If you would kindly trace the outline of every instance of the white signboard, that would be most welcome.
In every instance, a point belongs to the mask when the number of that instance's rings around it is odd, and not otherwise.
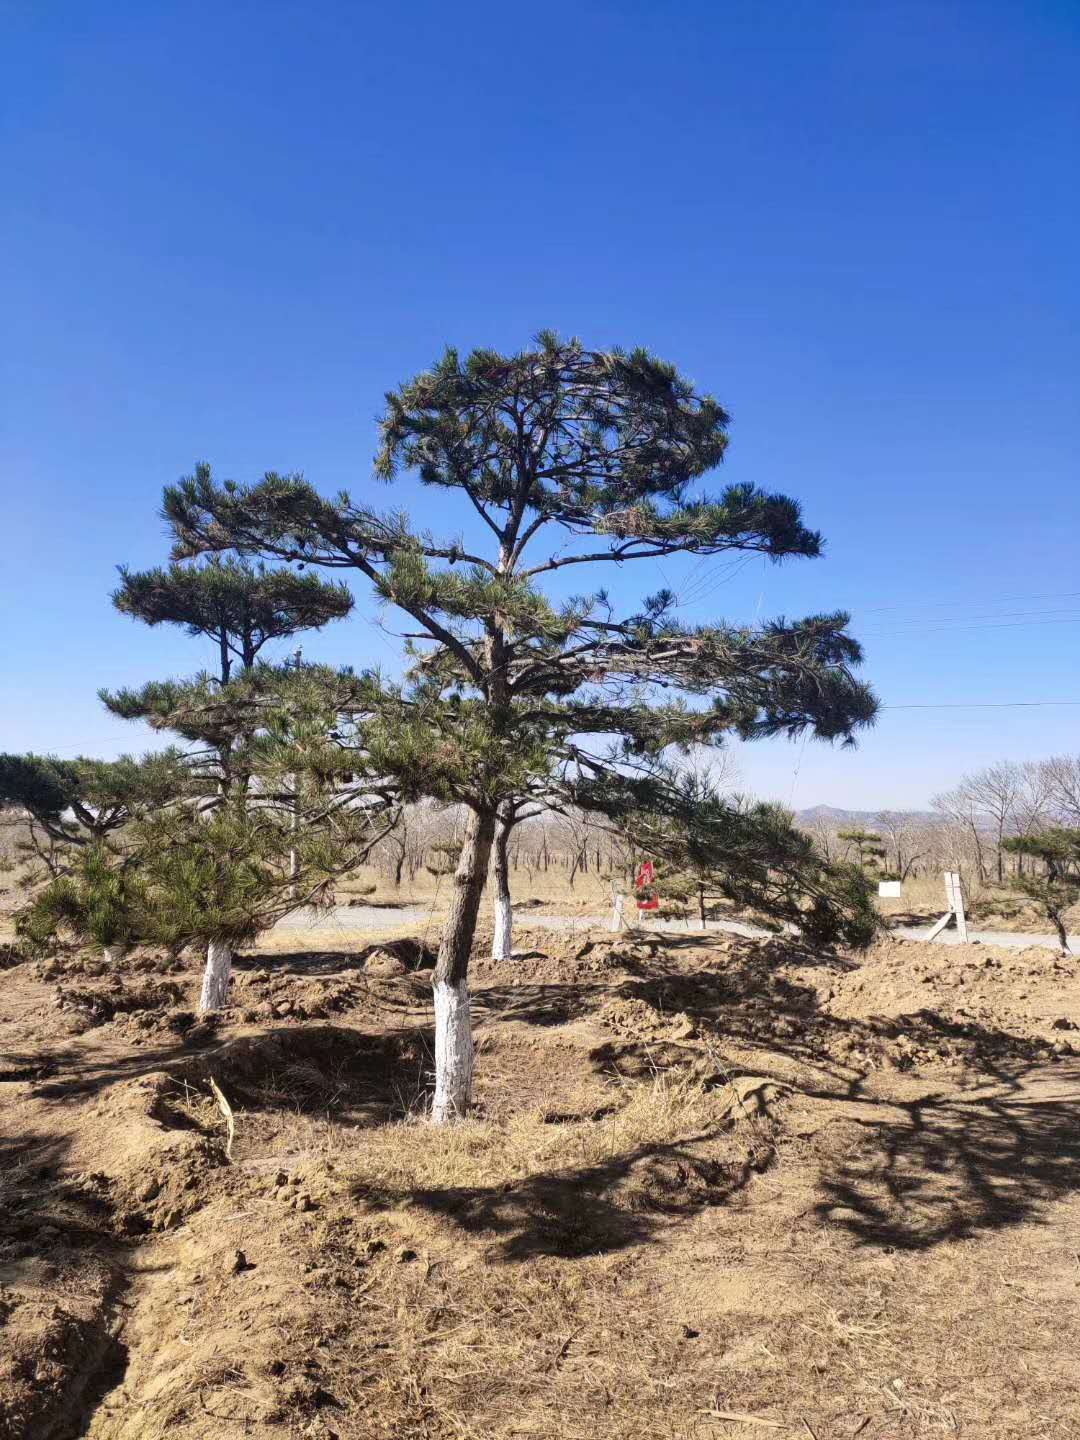
[[[890,880],[879,881],[878,893],[879,897],[890,898],[899,898],[902,894],[902,882]]]

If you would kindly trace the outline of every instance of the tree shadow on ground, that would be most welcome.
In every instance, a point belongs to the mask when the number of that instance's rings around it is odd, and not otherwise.
[[[737,945],[693,971],[673,961],[678,938],[657,949],[656,959],[616,985],[586,978],[554,985],[493,987],[477,997],[485,1015],[547,1026],[590,1016],[613,998],[644,1002],[643,1018],[628,1012],[624,1032],[594,1047],[590,1057],[601,1071],[622,1078],[642,1078],[667,1069],[693,1068],[706,1084],[725,1084],[750,1054],[753,1072],[791,1084],[809,1099],[850,1105],[820,1170],[818,1216],[867,1243],[912,1250],[1029,1220],[1047,1204],[1080,1188],[1080,1060],[1055,1059],[1047,1043],[974,1021],[955,1020],[928,1008],[904,1016],[851,1018],[831,1014],[806,976],[777,974],[777,961],[793,964],[789,946]],[[876,1072],[897,1073],[895,1090],[909,1094],[929,1068],[925,1091],[917,1100],[884,1098]],[[946,1093],[930,1077],[944,1063],[972,1089]],[[664,1038],[680,1016],[689,1016],[696,1033],[691,1041]],[[836,957],[819,957],[818,965],[837,967]],[[652,1018],[656,1033],[634,1031]],[[808,957],[799,954],[794,964],[805,973]]]
[[[352,976],[363,968],[365,952],[332,950],[320,951],[298,951],[292,952],[258,953],[234,956],[234,970],[240,974],[262,971],[280,975],[323,978],[334,976]]]
[[[1014,1070],[988,1094],[959,1098],[931,1094],[895,1107],[890,1119],[858,1118],[847,1155],[823,1168],[819,1183],[822,1194],[816,1213],[844,1226],[859,1242],[907,1250],[924,1250],[944,1241],[969,1238],[980,1231],[1010,1227],[1037,1216],[1046,1206],[1080,1188],[1080,1125],[1076,1122],[1080,1088],[1080,1063],[1061,1062],[1048,1073],[1046,1068]]]
[[[412,937],[399,937],[364,943],[356,950],[336,950],[271,952],[237,955],[234,959],[234,970],[242,974],[260,971],[276,976],[293,976],[299,978],[313,978],[356,977],[357,972],[363,972],[370,957],[376,953],[399,959],[407,972],[422,972],[433,968],[436,956],[434,951],[422,941]]]
[[[47,1273],[49,1258],[57,1258],[61,1251],[100,1254],[102,1246],[115,1238],[112,1204],[105,1176],[73,1175],[65,1169],[71,1141],[66,1137],[28,1131],[17,1136],[0,1136],[0,1284],[11,1284],[28,1268],[44,1266]]]
[[[65,1104],[157,1072],[171,1076],[178,1090],[193,1084],[206,1094],[212,1075],[236,1109],[257,1112],[320,1113],[354,1123],[382,1123],[405,1113],[427,1087],[434,1054],[431,1028],[405,1027],[389,1032],[371,1033],[345,1026],[307,1024],[272,1028],[224,1038],[209,1032],[195,1045],[179,1042],[100,1058],[69,1045],[50,1051],[36,1051],[7,1057],[14,1073],[33,1082],[30,1098]]]
[[[375,1034],[333,1024],[273,1029],[231,1039],[185,1064],[180,1072],[183,1080],[208,1083],[211,1074],[236,1109],[243,1112],[316,1113],[347,1124],[377,1125],[401,1118],[416,1106],[418,1096],[425,1092],[433,1063],[434,1041],[430,1028],[412,1027]]]
[[[488,1258],[515,1263],[540,1255],[569,1258],[607,1253],[652,1240],[664,1224],[728,1202],[747,1186],[754,1173],[766,1167],[772,1153],[751,1157],[731,1142],[732,1127],[726,1126],[669,1143],[645,1143],[591,1165],[554,1169],[520,1179],[492,1185],[431,1187],[399,1193],[358,1185],[355,1194],[369,1204],[392,1205],[403,1201],[451,1221],[467,1233],[495,1237]]]

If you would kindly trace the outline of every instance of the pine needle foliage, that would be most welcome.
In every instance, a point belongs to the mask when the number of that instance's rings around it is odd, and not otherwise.
[[[320,667],[293,669],[256,664],[225,686],[205,675],[189,681],[155,682],[141,689],[104,696],[113,713],[142,719],[187,739],[188,792],[184,800],[141,815],[128,836],[132,857],[145,884],[145,936],[167,945],[215,940],[240,943],[299,906],[328,899],[334,879],[361,863],[395,823],[398,795],[362,752],[359,737],[359,681]],[[339,707],[347,700],[355,707],[347,748],[338,725]]]
[[[441,705],[472,729],[473,786],[458,798],[483,810],[516,789],[504,770],[522,739],[541,763],[525,791],[543,791],[572,752],[572,737],[621,735],[629,751],[654,753],[670,745],[804,732],[847,742],[877,711],[873,694],[853,675],[862,655],[841,611],[755,626],[681,623],[676,597],[666,590],[647,598],[638,613],[620,620],[604,590],[556,604],[537,588],[540,577],[570,566],[688,554],[761,553],[775,560],[819,555],[822,537],[804,525],[797,501],[745,485],[728,486],[716,495],[690,493],[726,452],[728,417],[720,405],[645,351],[597,351],[543,332],[533,348],[514,356],[448,351],[436,366],[387,396],[375,473],[387,482],[409,468],[426,484],[462,494],[492,534],[496,554],[486,556],[412,528],[403,513],[379,511],[346,493],[325,499],[301,476],[269,472],[257,485],[216,484],[207,465],[165,492],[163,512],[175,531],[177,559],[224,549],[363,573],[383,600],[411,617],[415,691],[387,696],[400,720],[412,706],[421,732]],[[568,537],[546,556],[527,556],[549,529]]]
[[[271,569],[234,557],[213,556],[200,565],[174,564],[137,573],[121,565],[121,584],[111,597],[116,609],[151,626],[166,623],[181,626],[190,636],[206,636],[218,646],[222,682],[229,681],[233,660],[250,669],[266,642],[325,626],[329,621],[346,617],[354,604],[347,586],[283,568]]]
[[[175,562],[226,552],[362,575],[385,605],[405,616],[411,668],[403,685],[361,676],[356,710],[341,709],[358,749],[407,798],[457,799],[469,812],[435,976],[436,987],[462,987],[501,805],[578,803],[608,816],[623,808],[627,778],[662,764],[669,748],[805,732],[847,745],[876,717],[877,699],[855,675],[863,654],[840,611],[756,624],[686,622],[671,588],[646,595],[631,613],[621,614],[603,585],[568,599],[544,594],[544,580],[568,569],[692,557],[763,555],[772,561],[819,556],[823,538],[804,523],[797,500],[747,484],[705,487],[727,451],[729,416],[717,401],[645,349],[599,351],[543,331],[531,347],[514,355],[448,349],[435,365],[385,396],[374,479],[390,484],[403,471],[462,500],[481,540],[437,535],[346,491],[325,498],[301,474],[268,473],[256,484],[218,483],[206,464],[164,493],[163,514],[173,530]],[[827,884],[789,826],[766,810],[750,815],[703,815],[707,835],[723,831],[729,885],[813,930]],[[437,1078],[435,1112],[447,1116],[468,1098],[447,1099]],[[652,795],[663,799],[672,787],[653,784]],[[815,887],[797,901],[802,880]],[[672,819],[661,804],[656,824]]]
[[[1063,952],[1070,950],[1063,912],[1080,901],[1080,828],[1055,827],[1037,833],[1004,838],[1001,845],[1005,851],[1027,857],[1039,863],[1043,869],[1011,877],[1010,884],[1036,903],[1055,927]]]
[[[139,937],[145,897],[142,877],[104,844],[95,840],[80,850],[69,873],[52,879],[16,916],[16,932],[34,951],[43,949],[65,933],[82,943],[92,942],[104,948],[128,945]]]
[[[52,756],[0,754],[0,808],[21,808],[53,840],[66,847],[97,843],[122,828],[138,810],[163,803],[175,793],[183,770],[179,751],[171,749],[139,758],[125,755],[112,762],[82,757],[65,761]]]
[[[600,771],[576,785],[574,798],[587,809],[603,809],[615,830],[630,840],[635,848],[660,860],[657,889],[677,899],[697,898],[702,909],[709,898],[727,900],[793,926],[811,943],[822,945],[842,943],[859,949],[869,945],[881,929],[869,882],[859,866],[825,861],[815,849],[812,839],[795,825],[792,813],[783,806],[720,793],[707,777],[663,763],[617,781]]]
[[[883,865],[887,849],[878,833],[855,828],[838,831],[838,838],[856,847],[859,867],[866,873],[877,872]]]

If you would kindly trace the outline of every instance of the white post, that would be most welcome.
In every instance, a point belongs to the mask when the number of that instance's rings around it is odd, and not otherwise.
[[[624,927],[624,913],[625,897],[622,893],[618,893],[613,896],[613,910],[608,929],[612,932],[621,931]]]
[[[947,877],[947,887],[951,880],[951,908],[954,914],[959,937],[961,943],[967,943],[968,936],[960,873],[952,872]]]

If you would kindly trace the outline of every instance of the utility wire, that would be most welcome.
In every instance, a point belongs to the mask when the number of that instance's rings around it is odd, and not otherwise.
[[[918,636],[937,633],[960,633],[1007,628],[1032,628],[1047,625],[1066,625],[1080,622],[1080,612],[1075,612],[1067,618],[1021,620],[973,624],[966,624],[961,621],[947,624],[937,624],[926,627],[912,627],[878,631],[860,631],[860,638],[878,639],[896,635],[914,635]]]
[[[1003,621],[1015,619],[1063,616],[1075,616],[1080,613],[1075,605],[1071,607],[1015,611],[992,611],[969,615],[959,615],[952,617],[899,618],[894,622],[887,622],[891,625],[907,627],[914,626],[929,626],[933,627],[954,623],[967,624],[984,621]]]
[[[1021,702],[956,702],[934,703],[906,703],[880,706],[881,710],[909,710],[995,708],[1033,708],[1056,707],[1080,707],[1080,700]]]
[[[980,599],[967,602],[957,599],[925,602],[901,603],[884,606],[860,607],[862,613],[876,613],[887,611],[935,608],[947,608],[951,606],[958,606],[962,608],[966,605],[987,603],[989,604],[1020,600],[1078,598],[1079,592],[1053,592],[1009,594],[986,600]]]

